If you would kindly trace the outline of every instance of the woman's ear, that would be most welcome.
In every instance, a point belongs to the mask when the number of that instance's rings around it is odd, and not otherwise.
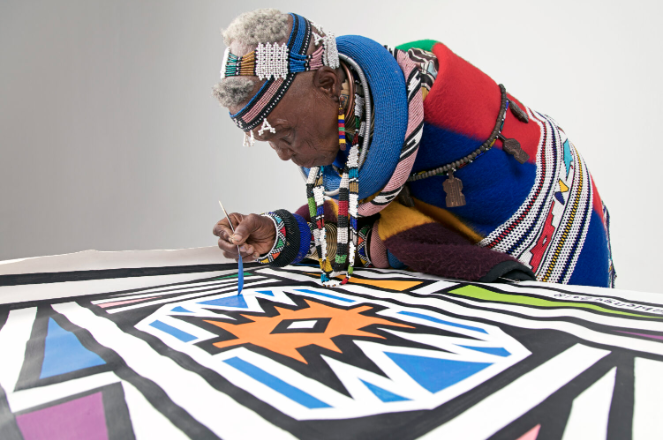
[[[334,100],[338,101],[341,90],[341,84],[335,70],[327,66],[323,66],[323,67],[314,71],[313,85],[323,93],[327,95]]]

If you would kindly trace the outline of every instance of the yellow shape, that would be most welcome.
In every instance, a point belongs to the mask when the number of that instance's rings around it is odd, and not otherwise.
[[[404,291],[411,288],[423,283],[420,281],[390,280],[380,279],[361,279],[353,277],[349,279],[349,283],[369,285],[374,287],[395,290],[400,291]]]
[[[426,215],[432,218],[437,222],[467,238],[474,243],[480,242],[484,237],[473,230],[465,224],[460,221],[454,214],[445,209],[428,204],[417,199],[413,199],[417,209]]]
[[[385,209],[381,211],[378,227],[378,233],[380,238],[384,241],[397,234],[418,226],[426,224],[434,223],[434,220],[416,209],[407,207],[395,201],[388,205]]]
[[[566,192],[570,189],[569,188],[560,178],[559,182],[560,186],[560,191],[562,192]]]
[[[360,279],[355,277],[351,277],[348,283],[368,285],[379,288],[401,291],[405,291],[418,285],[422,284],[422,281],[391,280],[379,279]],[[305,273],[314,277],[319,277],[319,274],[311,273]],[[346,278],[344,276],[335,277],[341,281]]]

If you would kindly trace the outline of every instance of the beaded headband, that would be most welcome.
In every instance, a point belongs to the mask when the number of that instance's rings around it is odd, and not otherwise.
[[[256,76],[262,80],[266,80],[259,90],[243,108],[236,113],[230,115],[237,126],[244,131],[252,130],[263,122],[269,113],[273,110],[289,88],[297,73],[307,71],[319,69],[324,66],[335,68],[339,67],[339,59],[334,35],[329,33],[323,37],[313,32],[311,22],[304,17],[291,13],[293,20],[292,30],[288,42],[280,46],[275,43],[259,44],[253,52],[240,57],[231,53],[226,49],[221,70],[221,78],[240,76]],[[310,55],[306,55],[312,36],[316,47],[322,41],[322,46]],[[319,26],[315,25],[317,29],[323,32]]]

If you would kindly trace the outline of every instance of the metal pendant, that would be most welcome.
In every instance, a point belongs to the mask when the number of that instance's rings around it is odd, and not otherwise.
[[[501,133],[498,137],[502,140],[503,146],[503,151],[513,156],[519,163],[523,164],[529,160],[529,156],[521,147],[519,142],[515,139],[510,138],[510,139],[505,138]]]
[[[450,171],[447,175],[447,179],[443,182],[443,187],[446,194],[446,206],[449,208],[458,207],[466,205],[465,197],[462,192],[463,185],[461,180],[457,178],[453,175],[453,171]]]
[[[511,100],[509,102],[509,106],[512,112],[516,118],[523,122],[527,123],[529,122],[529,118],[527,114],[521,109],[515,101]]]

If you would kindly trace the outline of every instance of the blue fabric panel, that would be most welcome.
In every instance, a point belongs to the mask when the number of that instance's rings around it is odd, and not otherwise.
[[[609,287],[609,257],[605,230],[599,214],[592,210],[590,224],[586,239],[575,267],[573,273],[568,284],[604,287]]]
[[[171,335],[180,340],[184,342],[188,342],[197,339],[196,337],[175,327],[169,325],[161,321],[157,320],[149,324],[151,326]]]
[[[300,236],[299,240],[300,244],[297,256],[295,258],[290,264],[297,264],[306,257],[310,248],[311,238],[311,232],[307,222],[304,218],[297,214],[293,214],[298,226],[298,232]]]
[[[410,183],[410,189],[414,197],[426,203],[442,208],[447,209],[480,234],[486,235],[511,217],[528,196],[536,176],[536,165],[530,163],[520,164],[511,156],[497,148],[493,148],[478,157],[474,162],[455,172],[454,176],[462,180],[466,206],[454,208],[446,208],[446,195],[442,186],[447,177],[439,176],[431,177]],[[420,148],[413,170],[418,171],[433,169],[459,159],[474,151],[481,144],[476,140],[426,123]]]
[[[84,347],[74,333],[64,330],[53,318],[49,318],[48,325],[47,335],[45,339],[45,349],[40,378],[50,377],[104,364],[106,363],[100,356]]]
[[[325,408],[332,407],[328,404],[321,401],[313,396],[258,367],[237,357],[226,359],[225,362],[233,367],[290,399],[308,408],[314,409],[317,408]]]
[[[493,364],[485,363],[461,361],[426,357],[420,356],[385,352],[385,354],[424,388],[432,393],[436,393],[465,379]]]
[[[406,267],[407,266],[403,263],[395,256],[388,250],[387,249],[387,254],[388,262],[391,268],[398,269],[402,269]]]
[[[450,326],[462,328],[487,334],[486,330],[479,328],[455,323],[448,321],[439,319],[434,317],[419,313],[406,311],[399,311],[398,313],[403,315],[415,317],[427,320],[433,322],[442,324]]]
[[[391,392],[384,389],[375,385],[360,379],[363,384],[374,394],[382,401],[385,402],[406,401],[411,399],[409,399]]]

